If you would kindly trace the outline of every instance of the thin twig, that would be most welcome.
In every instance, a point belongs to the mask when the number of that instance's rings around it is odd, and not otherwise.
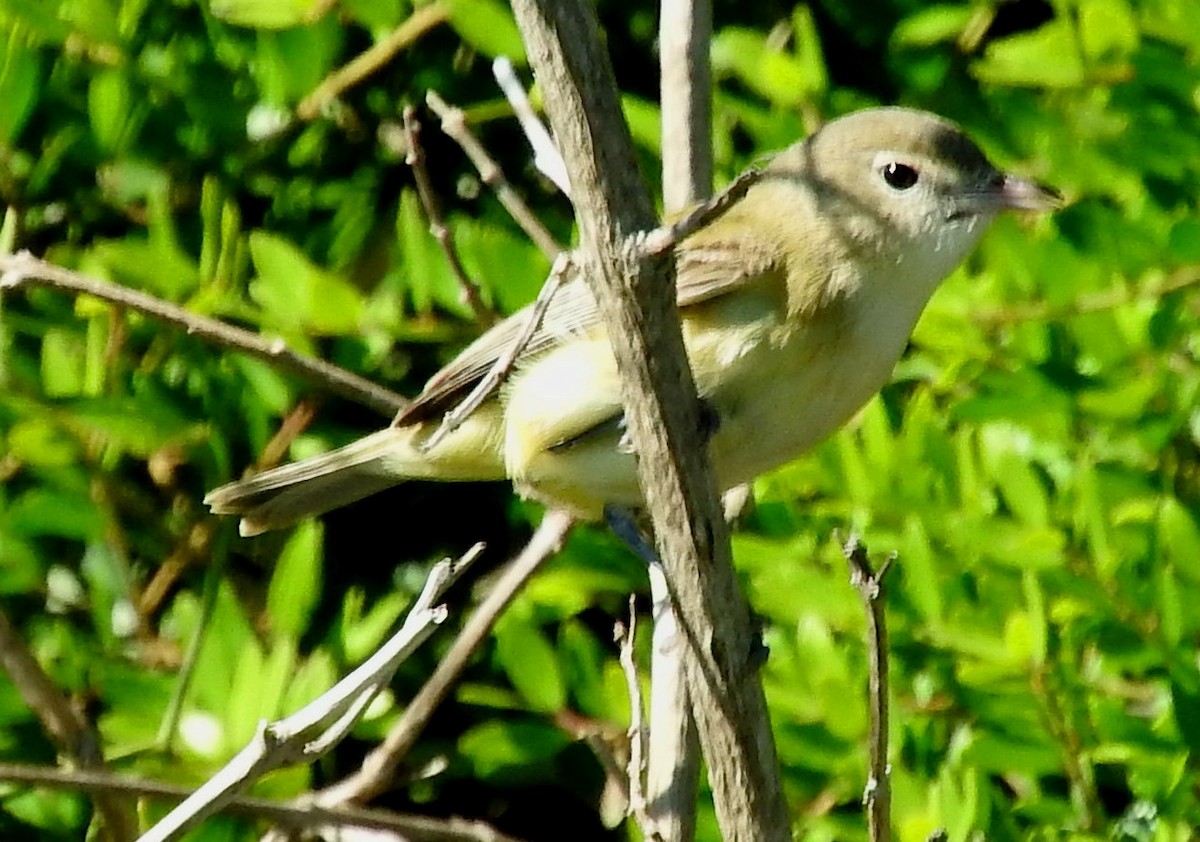
[[[250,332],[193,312],[141,292],[86,276],[39,259],[26,250],[12,255],[0,255],[0,290],[17,289],[26,286],[40,286],[75,294],[86,294],[145,315],[183,330],[215,345],[241,351],[268,361],[279,368],[302,376],[329,391],[388,415],[393,415],[408,405],[408,401],[399,395],[337,366],[291,351],[282,340],[269,340]]]
[[[664,0],[660,3],[659,36],[662,169],[662,190],[664,210],[669,217],[711,196],[713,180],[711,58],[712,0]],[[651,564],[649,570],[653,612],[646,790],[649,801],[647,811],[656,831],[671,842],[692,842],[695,837],[701,758],[699,738],[685,677],[689,652],[680,635],[674,609],[661,565]]]
[[[871,842],[888,842],[891,836],[890,815],[890,764],[888,758],[889,726],[888,653],[886,620],[882,601],[884,580],[894,561],[895,556],[889,556],[877,571],[873,570],[866,549],[855,535],[851,535],[842,547],[849,567],[851,583],[857,591],[863,604],[867,622],[867,642],[869,666],[870,725],[869,778],[864,791],[863,801],[868,817],[868,837]]]
[[[648,567],[653,619],[647,772],[648,815],[655,831],[671,842],[690,842],[695,836],[696,811],[701,760],[698,734],[687,688],[684,658],[691,656],[680,630],[664,570],[660,563],[651,563]]]
[[[468,275],[443,214],[440,202],[430,180],[423,148],[420,143],[421,127],[413,107],[407,105],[403,110],[403,122],[407,143],[406,163],[412,170],[418,194],[428,219],[430,232],[441,248],[462,292],[462,297],[478,321],[486,326],[496,322],[496,315],[482,300],[478,286]]]
[[[508,180],[503,171],[468,127],[464,112],[459,108],[450,106],[435,91],[429,91],[426,96],[427,105],[440,118],[442,131],[460,146],[476,168],[483,182],[496,192],[497,197],[512,217],[548,259],[554,260],[563,249]]]
[[[629,801],[628,813],[634,817],[640,826],[644,838],[653,842],[663,842],[653,818],[649,813],[645,787],[647,768],[647,732],[644,720],[643,701],[634,652],[636,638],[637,622],[635,597],[631,595],[629,599],[629,621],[627,626],[618,622],[615,628],[615,638],[619,645],[619,663],[625,679],[630,702],[629,751],[627,770]]]
[[[383,67],[400,51],[414,42],[428,31],[448,19],[448,6],[444,3],[436,0],[426,5],[417,7],[410,16],[388,35],[344,65],[332,72],[297,105],[296,114],[301,120],[308,121],[320,115],[327,104]]]
[[[535,113],[524,87],[517,77],[511,61],[504,57],[499,57],[493,61],[493,75],[511,105],[534,154],[534,164],[545,176],[555,184],[564,195],[571,198],[571,190],[566,164],[546,127]]]
[[[537,331],[554,296],[573,265],[569,253],[561,252],[557,258],[547,279],[529,311],[521,331],[488,372],[459,404],[444,416],[442,423],[422,446],[425,450],[431,450],[448,435],[453,432],[498,389],[511,372],[517,360]]]
[[[660,226],[646,233],[640,243],[643,253],[648,256],[658,256],[670,251],[683,239],[713,222],[740,201],[752,186],[762,179],[764,172],[760,169],[752,168],[742,173],[712,198],[670,224]]]
[[[359,828],[394,832],[414,842],[519,842],[514,838],[502,833],[483,822],[455,817],[439,818],[354,807],[303,806],[257,797],[238,795],[226,805],[226,812],[269,821],[295,829],[315,831],[319,828]],[[82,791],[102,795],[120,795],[132,798],[153,798],[180,802],[192,792],[186,787],[96,770],[74,771],[57,768],[0,763],[0,781],[70,791]]]
[[[0,669],[7,673],[22,699],[39,720],[50,739],[69,761],[85,769],[102,769],[104,765],[99,735],[79,710],[74,707],[45,672],[5,614],[0,610]],[[136,836],[137,825],[132,803],[111,793],[97,793],[94,800],[103,821],[106,837],[114,842],[124,842]]]
[[[659,35],[661,126],[664,208],[669,213],[678,211],[711,195],[713,179],[711,50],[712,0],[664,0],[660,5]]]
[[[570,516],[563,511],[549,510],[526,546],[501,574],[425,684],[411,700],[400,719],[391,729],[383,742],[368,754],[358,771],[338,782],[305,798],[327,806],[350,803],[364,803],[387,789],[392,783],[396,770],[477,649],[484,641],[499,617],[526,582],[562,544],[573,522]]]
[[[166,842],[177,838],[204,819],[220,810],[240,791],[266,773],[283,766],[318,758],[346,735],[374,697],[391,679],[398,667],[447,617],[445,606],[437,605],[443,593],[482,550],[482,545],[477,545],[455,564],[445,560],[435,565],[400,630],[361,665],[315,700],[281,721],[261,724],[253,740],[233,757],[226,765],[143,835],[140,842]]]

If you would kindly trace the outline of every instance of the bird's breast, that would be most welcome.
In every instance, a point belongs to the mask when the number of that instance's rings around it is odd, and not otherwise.
[[[720,422],[712,443],[712,455],[720,486],[727,487],[746,481],[796,458],[846,423],[888,380],[924,302],[889,301],[887,297],[855,296],[799,324],[780,327],[742,360],[740,376],[727,378],[711,397]]]

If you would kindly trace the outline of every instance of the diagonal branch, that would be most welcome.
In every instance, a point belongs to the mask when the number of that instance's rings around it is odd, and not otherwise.
[[[283,766],[317,759],[345,736],[361,716],[371,701],[390,680],[401,663],[432,634],[448,615],[445,606],[437,604],[446,590],[483,549],[478,543],[456,565],[447,560],[434,566],[400,630],[362,664],[315,700],[282,720],[261,724],[253,740],[226,763],[222,769],[172,810],[141,837],[140,842],[166,842],[175,839],[224,807],[242,790],[263,775]]]
[[[30,286],[42,286],[64,292],[90,295],[115,305],[141,313],[219,346],[241,351],[267,361],[281,369],[297,374],[334,393],[388,415],[393,415],[408,404],[401,396],[337,366],[295,352],[278,339],[273,340],[196,313],[133,289],[95,279],[41,260],[25,250],[16,254],[0,255],[0,291]]]

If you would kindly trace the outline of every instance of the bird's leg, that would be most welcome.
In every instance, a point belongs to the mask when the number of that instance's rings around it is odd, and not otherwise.
[[[648,565],[661,564],[660,560],[654,548],[638,525],[632,512],[626,508],[612,504],[604,506],[604,519],[614,534],[641,559]]]

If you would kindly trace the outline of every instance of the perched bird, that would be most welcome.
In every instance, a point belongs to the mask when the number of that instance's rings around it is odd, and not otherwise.
[[[1054,191],[996,170],[960,128],[932,114],[900,108],[879,108],[843,116],[776,156],[738,204],[676,247],[678,304],[687,351],[699,394],[716,418],[709,446],[719,488],[741,483],[799,456],[844,423],[886,382],[930,296],[942,279],[962,261],[997,214],[1008,209],[1048,210],[1058,203]],[[600,518],[607,504],[635,508],[641,500],[633,455],[624,444],[619,379],[605,328],[583,279],[573,278],[560,289],[504,387],[455,430],[431,447],[425,446],[444,415],[484,376],[522,330],[528,312],[517,313],[483,334],[437,375],[393,425],[342,448],[217,488],[205,498],[215,513],[241,515],[241,534],[254,535],[344,505],[409,479],[460,481],[511,478],[519,491],[589,519]]]

